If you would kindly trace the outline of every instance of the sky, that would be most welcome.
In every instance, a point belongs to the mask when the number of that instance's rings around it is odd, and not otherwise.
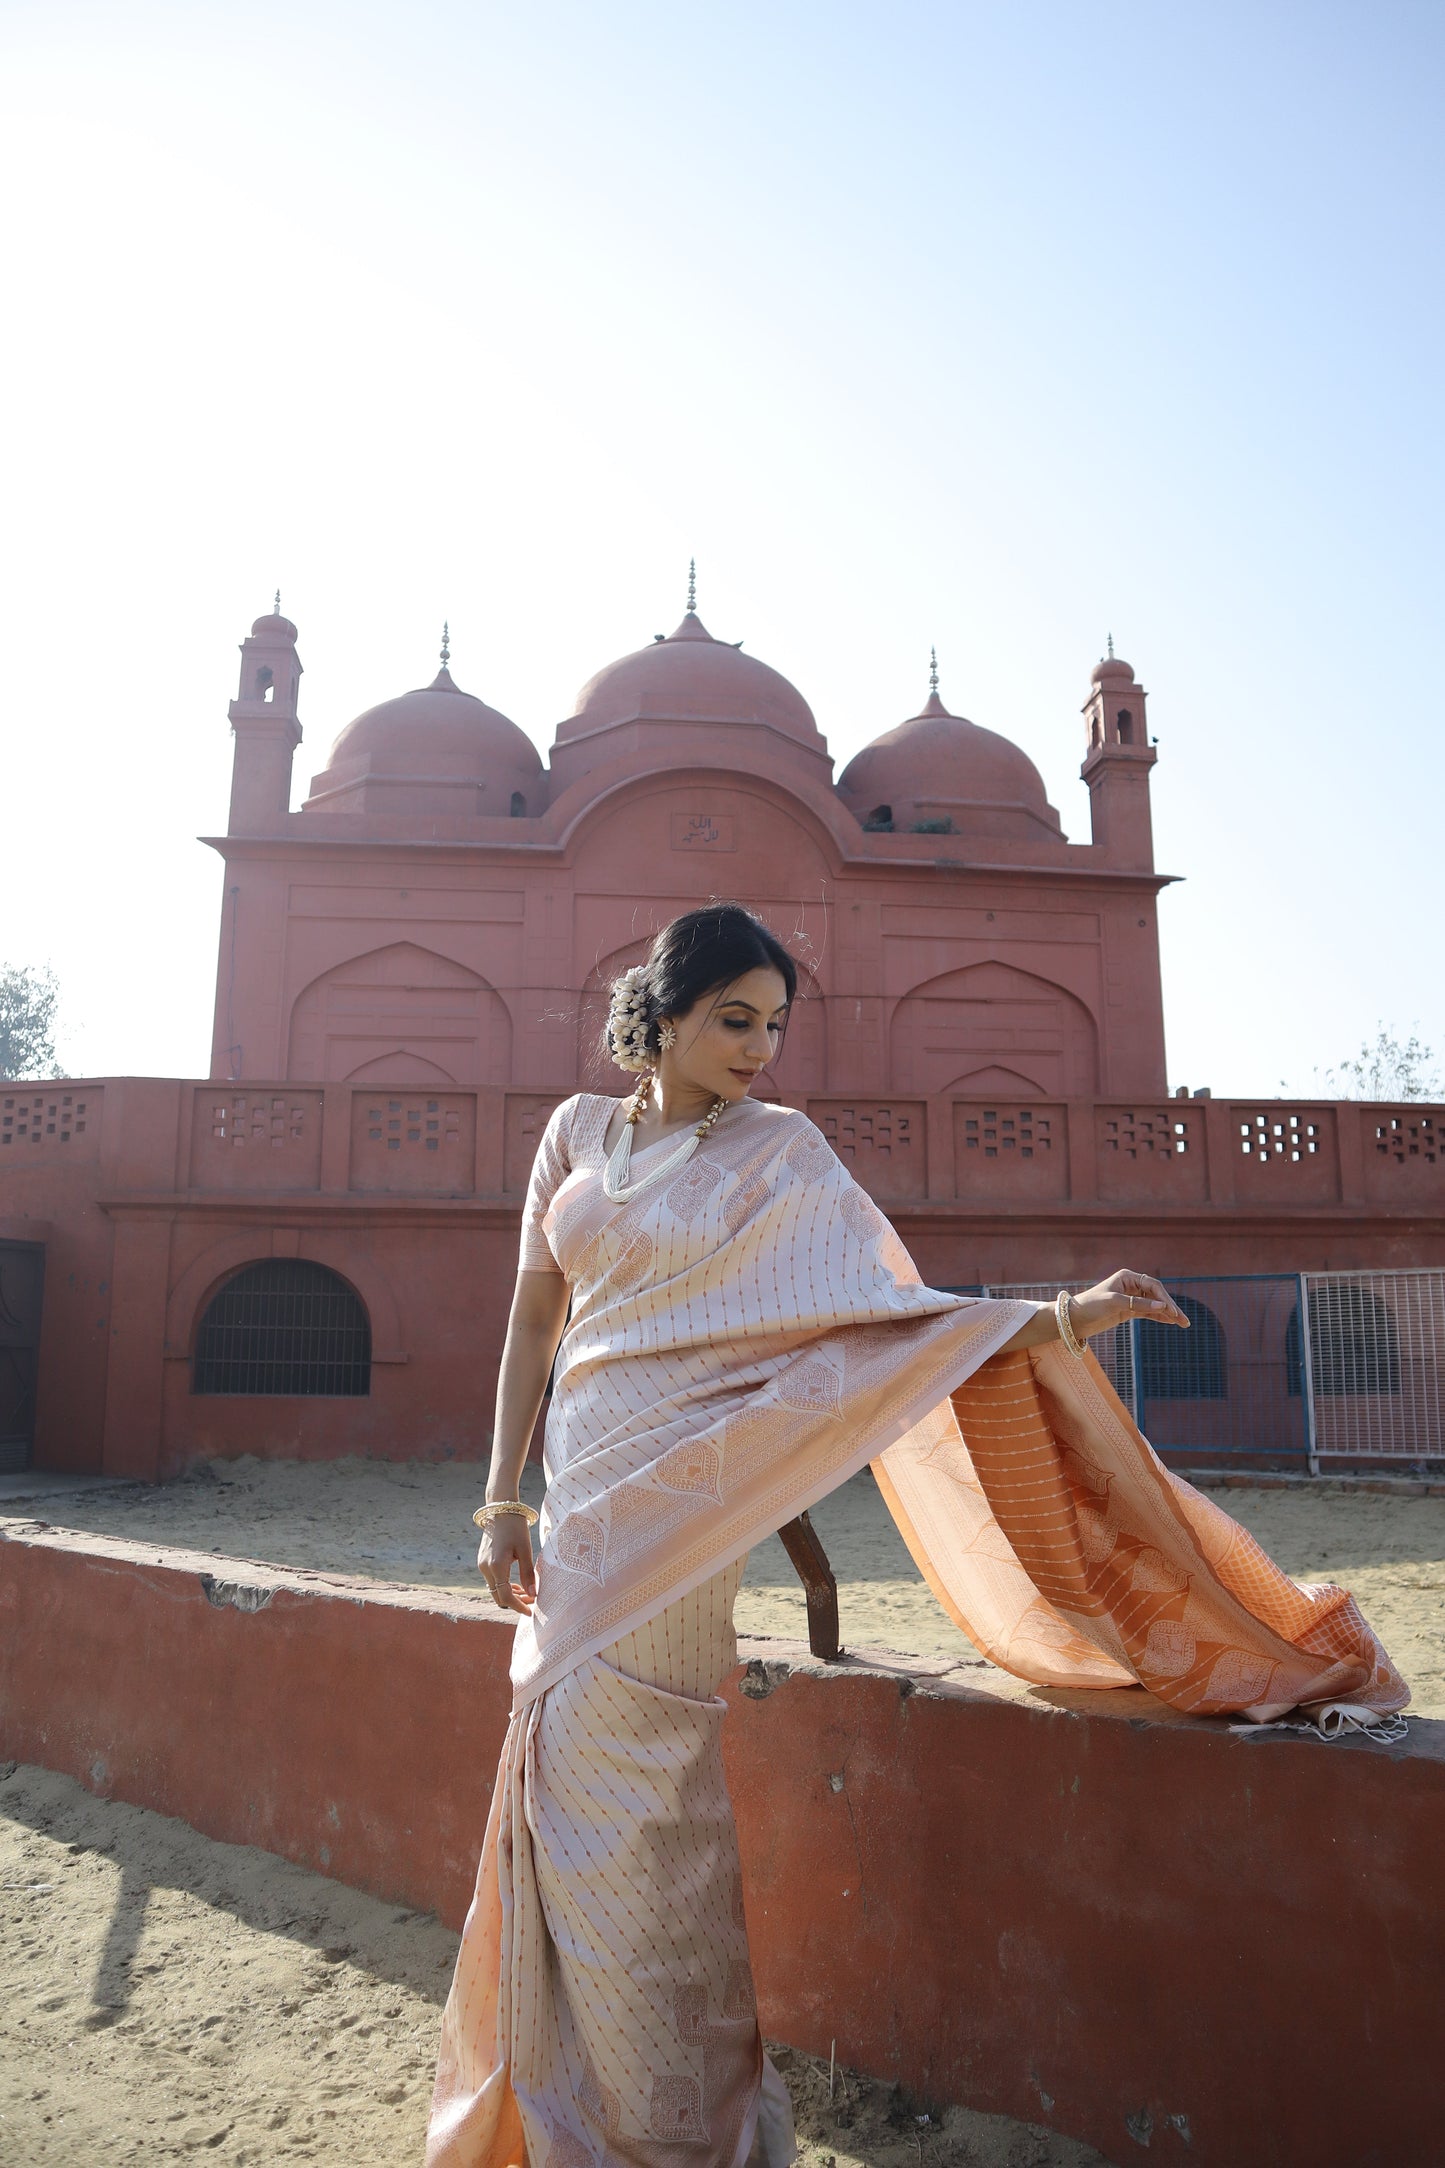
[[[1148,688],[1157,865],[1184,878],[1160,900],[1170,1086],[1307,1095],[1382,1024],[1445,1051],[1440,895],[1442,608],[1441,264],[1445,14],[1435,0],[1278,0],[767,3],[681,10],[625,0],[128,6],[0,0],[0,262],[9,319],[1,348],[0,588],[8,620],[0,712],[0,963],[54,966],[62,991],[58,1054],[71,1074],[206,1074],[222,864],[197,838],[225,830],[238,641],[279,586],[305,668],[294,804],[353,714],[433,676],[446,619],[455,677],[547,745],[588,676],[679,618],[692,556],[704,622],[786,673],[808,697],[838,763],[921,706],[934,644],[948,705],[1027,748],[1073,841],[1089,840],[1080,709],[1109,634]]]

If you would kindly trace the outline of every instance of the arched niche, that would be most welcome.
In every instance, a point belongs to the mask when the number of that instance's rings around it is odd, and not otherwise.
[[[1203,1301],[1176,1288],[1173,1298],[1191,1322],[1188,1333],[1146,1318],[1138,1326],[1139,1385],[1144,1400],[1226,1400],[1229,1396],[1228,1348],[1225,1327],[1216,1312]]]
[[[171,1287],[166,1304],[165,1355],[168,1360],[191,1359],[199,1322],[215,1293],[235,1272],[272,1254],[293,1254],[279,1235],[268,1254],[264,1236],[259,1246],[254,1231],[241,1230],[219,1238],[193,1259]],[[372,1336],[371,1363],[399,1363],[407,1361],[398,1306],[387,1278],[348,1234],[315,1231],[294,1238],[294,1255],[329,1267],[355,1288],[367,1310]]]
[[[287,1076],[292,1081],[363,1081],[462,1086],[503,1085],[511,1080],[511,1017],[501,996],[478,974],[437,952],[405,940],[375,949],[333,967],[310,983],[297,998],[291,1013]]]
[[[251,1262],[227,1277],[211,1296],[197,1324],[191,1381],[192,1394],[258,1397],[362,1397],[371,1392],[371,1328],[366,1306],[354,1286],[334,1268],[309,1259],[272,1257]]]
[[[892,1091],[928,1095],[951,1088],[989,1093],[1000,1087],[986,1082],[976,1086],[972,1079],[1001,1074],[1019,1079],[1026,1092],[1057,1099],[1095,1094],[1098,1088],[1097,1028],[1087,1007],[1066,988],[1011,965],[987,960],[943,974],[916,987],[896,1005],[890,1023],[890,1077]]]
[[[454,1080],[438,1065],[406,1049],[397,1047],[390,1050],[386,1054],[365,1062],[348,1074],[344,1081],[356,1083],[374,1082],[392,1084],[447,1084]]]
[[[994,1063],[962,1073],[939,1088],[944,1096],[974,1098],[995,1097],[1038,1096],[1033,1080],[1020,1072]]]

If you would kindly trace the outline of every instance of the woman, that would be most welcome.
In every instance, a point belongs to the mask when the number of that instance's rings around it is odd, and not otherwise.
[[[749,1547],[868,1463],[934,1592],[985,1653],[1031,1681],[1067,1686],[1141,1684],[1194,1713],[1241,1709],[1262,1720],[1304,1702],[1399,1707],[1409,1695],[1344,1592],[1296,1589],[1225,1515],[1161,1468],[1081,1343],[1129,1315],[1188,1325],[1158,1281],[1126,1270],[1054,1305],[970,1299],[924,1288],[892,1230],[805,1115],[748,1096],[780,1045],[797,978],[791,958],[739,905],[712,905],[674,920],[614,989],[606,1039],[614,1061],[643,1077],[630,1103],[582,1092],[555,1110],[536,1154],[503,1362],[478,1564],[499,1606],[521,1613],[513,1656],[514,1708],[443,2028],[427,2168],[738,2168],[752,2156],[778,2168],[794,2156],[787,2094],[761,2049],[748,1959],[736,1838],[719,1755],[720,1684],[735,1662],[732,1606]],[[539,1572],[516,1486],[555,1355]]]

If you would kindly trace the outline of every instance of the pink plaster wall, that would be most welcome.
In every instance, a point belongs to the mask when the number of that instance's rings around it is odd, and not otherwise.
[[[43,1466],[161,1478],[212,1455],[483,1457],[488,1445],[496,1372],[514,1275],[519,1209],[537,1139],[556,1094],[116,1078],[0,1091],[0,1240],[44,1240],[46,1260],[36,1459]],[[1401,1124],[1438,1135],[1445,1109],[1211,1101],[888,1099],[802,1093],[788,1097],[806,1109],[893,1220],[928,1283],[947,1286],[1088,1279],[1125,1260],[1177,1274],[1381,1268],[1445,1263],[1445,1159],[1397,1156]],[[193,1394],[190,1362],[208,1298],[241,1265],[272,1257],[303,1257],[330,1267],[359,1292],[372,1325],[372,1390],[366,1398],[235,1398]],[[1314,1156],[1242,1153],[1261,1119],[1274,1129],[1313,1132]]]

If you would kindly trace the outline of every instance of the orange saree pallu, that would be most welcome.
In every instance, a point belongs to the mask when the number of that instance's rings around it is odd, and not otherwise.
[[[515,1632],[513,1712],[442,2032],[427,2168],[742,2168],[749,2157],[782,2168],[794,2152],[785,2092],[758,2038],[735,1832],[720,1761],[721,1685],[735,1661],[731,1608],[748,1549],[870,1462],[910,1550],[944,1607],[993,1661],[1038,1684],[1141,1686],[1184,1710],[1268,1719],[1304,1703],[1399,1709],[1409,1693],[1347,1593],[1292,1583],[1235,1523],[1158,1462],[1094,1362],[1058,1347],[997,1355],[1035,1305],[958,1297],[924,1287],[889,1225],[805,1115],[753,1100],[731,1106],[680,1172],[642,1187],[675,1139],[634,1154],[631,1197],[613,1203],[600,1183],[613,1098],[582,1093],[555,1111],[539,1148],[523,1221],[522,1266],[565,1273],[572,1293],[548,1418],[538,1604]]]

